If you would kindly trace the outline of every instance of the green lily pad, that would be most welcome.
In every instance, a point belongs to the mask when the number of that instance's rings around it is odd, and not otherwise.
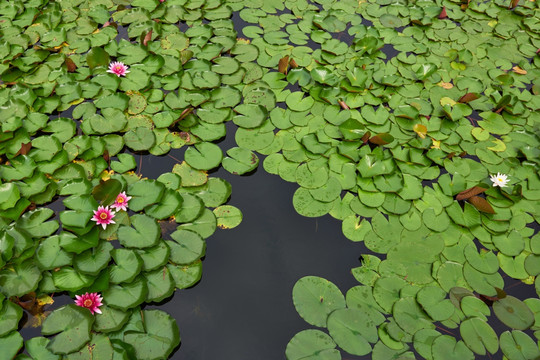
[[[3,337],[0,337],[0,346],[3,352],[3,356],[6,356],[6,359],[14,359],[17,354],[23,345],[23,339],[21,335],[16,331],[14,331]]]
[[[6,267],[0,271],[0,292],[8,297],[15,296],[21,296],[36,290],[38,283],[42,276],[41,272],[37,266],[35,266],[32,260],[29,260],[19,264]]]
[[[23,314],[22,308],[19,306],[8,300],[2,304],[2,306],[0,309],[0,337],[5,336],[14,330],[17,330],[19,322]]]
[[[130,216],[132,227],[121,225],[118,231],[118,239],[123,246],[137,248],[147,248],[156,245],[159,241],[161,232],[159,226],[154,219],[146,215],[138,214]]]
[[[501,334],[500,339],[500,346],[505,356],[509,359],[523,360],[530,359],[534,359],[540,357],[540,350],[537,345],[536,342],[523,332],[518,330],[510,331],[506,331]]]
[[[361,356],[370,353],[372,349],[369,343],[376,343],[378,339],[377,329],[374,323],[364,318],[362,311],[355,309],[337,309],[328,316],[327,325],[330,334],[339,347],[351,354]]]
[[[237,208],[233,206],[229,205],[223,205],[214,209],[213,212],[216,217],[217,222],[217,226],[222,229],[231,229],[237,226],[241,223],[243,216],[241,211]]]
[[[71,360],[91,360],[95,358],[113,358],[113,347],[109,338],[102,334],[92,334],[92,338],[87,345],[77,352],[66,355],[66,359]]]
[[[473,317],[462,322],[460,326],[460,333],[463,340],[469,349],[480,355],[486,355],[486,349],[489,353],[493,354],[497,352],[499,348],[498,337],[494,330],[487,323],[487,322],[479,318]]]
[[[209,170],[219,166],[223,157],[221,149],[216,145],[212,143],[204,142],[195,144],[195,147],[191,147],[186,150],[185,157],[185,161],[193,168],[200,170]]]
[[[42,325],[42,333],[45,335],[52,335],[57,334],[48,345],[48,349],[57,354],[69,354],[82,348],[90,339],[90,331],[94,322],[94,318],[88,309],[71,304],[55,310],[45,319]]]
[[[306,276],[297,281],[293,289],[293,302],[296,309],[300,315],[305,321],[314,326],[325,327],[328,315],[333,311],[337,309],[341,309],[345,308],[345,298],[339,289],[332,283],[322,278],[313,276]]]
[[[57,355],[49,351],[47,347],[50,341],[50,339],[43,337],[35,337],[30,339],[25,342],[25,349],[30,355],[33,359],[54,360],[60,360],[62,355]]]
[[[247,173],[256,169],[259,163],[259,160],[256,154],[251,151],[250,150],[238,147],[235,147],[227,150],[227,157],[223,158],[222,164],[224,169],[235,175],[242,175]]]
[[[504,298],[497,300],[493,305],[493,310],[498,319],[506,325],[514,329],[521,330],[525,330],[532,326],[534,322],[534,314],[524,302],[514,297],[509,295]]]
[[[111,285],[108,289],[103,292],[103,302],[109,306],[125,311],[128,309],[136,307],[145,301],[148,293],[148,289],[143,278],[137,278],[132,282],[119,285]]]
[[[177,289],[183,289],[188,288],[194,285],[201,279],[202,273],[202,262],[199,260],[194,263],[187,265],[178,265],[168,264],[167,267],[174,279]]]
[[[102,314],[95,314],[95,321],[93,329],[100,332],[105,333],[120,330],[125,324],[129,318],[129,313],[110,307],[104,304],[100,308]]]
[[[143,262],[142,260],[134,250],[121,248],[119,249],[115,249],[111,251],[112,258],[114,259],[115,265],[110,266],[110,283],[117,284],[125,282],[130,283],[138,275],[142,268]]]
[[[432,346],[432,355],[434,360],[457,360],[461,359],[472,360],[475,358],[473,352],[467,348],[463,341],[456,341],[456,339],[448,335],[441,335],[434,340]]]
[[[155,360],[167,358],[180,343],[180,336],[176,322],[171,316],[160,310],[144,310],[141,315],[143,328],[138,331],[133,331],[125,334],[123,340],[134,348],[137,358],[143,360]]]
[[[176,264],[182,265],[185,264],[190,264],[204,256],[206,248],[206,243],[198,233],[188,230],[181,229],[169,234],[174,241],[166,241],[171,251],[170,260]]]
[[[341,356],[339,350],[335,349],[336,345],[330,336],[323,332],[318,330],[311,329],[299,332],[290,340],[285,351],[286,359],[291,360],[309,359],[316,360],[340,360]]]

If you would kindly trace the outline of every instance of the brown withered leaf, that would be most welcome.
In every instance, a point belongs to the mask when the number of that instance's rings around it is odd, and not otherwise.
[[[479,98],[480,97],[479,94],[475,93],[468,93],[464,95],[457,101],[460,103],[467,103],[475,100]]]
[[[32,147],[32,143],[30,142],[26,143],[22,143],[21,146],[20,150],[15,154],[15,156],[22,155],[27,155],[29,151]]]
[[[438,18],[440,19],[444,19],[448,17],[447,16],[446,8],[443,6],[441,13],[440,13]]]
[[[110,163],[110,156],[108,150],[105,150],[103,154],[103,159],[108,163]]]
[[[289,62],[289,64],[291,67],[292,68],[298,68],[298,64],[296,63],[294,59],[291,58]]]
[[[510,5],[509,8],[509,9],[513,9],[513,8],[517,7],[517,6],[519,2],[519,0],[512,0]]]
[[[350,108],[343,100],[340,100],[338,101],[339,105],[343,108],[341,109],[347,110],[351,109]]]
[[[144,36],[143,43],[144,46],[147,46],[148,42],[151,40],[152,36],[152,29],[150,29],[150,31]]]
[[[278,69],[279,72],[284,74],[286,75],[288,71],[289,60],[289,56],[285,56],[279,60]]]
[[[387,133],[380,133],[370,138],[369,140],[372,144],[381,145],[385,145],[391,143],[394,139],[395,138],[391,135]]]
[[[370,136],[371,138],[371,134],[368,130],[363,136],[361,139],[364,144],[366,144],[369,140]]]
[[[486,191],[487,189],[482,187],[476,186],[473,187],[468,189],[461,192],[456,196],[456,200],[460,201],[463,200],[469,199],[470,197],[475,196],[482,193]]]
[[[75,64],[73,60],[68,57],[65,59],[65,63],[67,67],[68,72],[75,72],[76,68],[77,70],[77,65]]]
[[[481,197],[477,196],[473,196],[468,199],[468,202],[472,204],[475,208],[482,212],[487,213],[494,214],[495,212],[491,205],[487,202],[487,200]]]

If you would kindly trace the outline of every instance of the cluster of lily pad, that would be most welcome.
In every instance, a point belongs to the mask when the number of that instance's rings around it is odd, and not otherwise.
[[[355,356],[372,353],[372,359],[415,358],[409,346],[426,359],[470,358],[500,351],[509,359],[534,358],[540,355],[536,342],[523,330],[540,330],[538,298],[520,300],[505,293],[503,274],[535,288],[540,294],[538,237],[532,227],[538,226],[540,180],[538,176],[539,70],[538,4],[526,1],[432,1],[316,1],[312,4],[305,2],[283,2],[294,18],[259,9],[255,3],[239,13],[243,20],[262,25],[243,29],[259,48],[258,64],[273,69],[262,77],[285,106],[270,110],[271,125],[252,129],[257,140],[250,149],[266,154],[264,169],[299,185],[292,202],[301,215],[315,217],[328,214],[342,221],[343,234],[352,241],[362,242],[371,252],[363,255],[363,265],[351,272],[362,285],[349,290],[345,298],[335,286],[322,278],[302,278],[293,289],[293,301],[299,313],[310,325],[328,329],[329,335],[317,329],[298,333],[287,345],[287,359],[340,359],[338,347]],[[488,323],[491,310],[510,330],[497,335]],[[380,49],[390,45],[399,53],[390,59]],[[345,30],[352,39],[351,45],[339,39]],[[303,46],[310,40],[321,45],[319,50]],[[460,335],[446,334],[459,327]],[[278,129],[273,139],[267,131]]]
[[[174,16],[185,13],[170,11],[168,25],[150,21],[149,1],[29,1],[0,4],[1,57],[0,110],[1,135],[0,194],[1,205],[0,228],[0,347],[5,357],[21,359],[66,358],[90,358],[159,359],[168,357],[181,341],[175,319],[160,310],[141,310],[141,306],[169,298],[175,290],[191,287],[201,278],[205,241],[218,228],[230,228],[239,224],[243,214],[236,208],[226,204],[232,189],[225,180],[208,176],[207,171],[221,164],[222,150],[202,139],[210,132],[203,128],[188,132],[176,126],[181,121],[194,127],[191,103],[177,103],[189,97],[175,94],[185,64],[187,75],[204,81],[207,76],[200,60],[188,60],[202,49],[194,45],[188,50],[189,38],[173,24],[195,21]],[[167,154],[170,149],[198,143],[172,170],[158,175],[156,180],[143,178],[135,172],[137,165],[133,152],[144,151],[154,155]],[[19,333],[23,307],[46,336],[23,340]],[[45,317],[43,309],[58,293],[68,293],[76,303],[57,308]],[[199,92],[189,88],[194,104],[210,97],[210,89],[222,85],[217,76]],[[221,111],[230,111],[230,92],[239,97],[238,90],[222,86],[214,98],[222,100]],[[128,29],[128,38],[116,41],[121,24]],[[232,32],[232,23],[224,23],[219,28]],[[195,32],[191,36],[203,44],[201,34]],[[141,25],[146,34],[139,40]],[[212,28],[205,28],[206,34],[212,35]],[[186,69],[194,65],[196,69],[191,72]]]
[[[351,270],[360,284],[343,295],[332,283],[318,277],[301,278],[293,289],[293,301],[300,315],[311,325],[328,330],[311,329],[298,333],[286,348],[287,359],[341,359],[340,349],[354,355],[372,354],[372,359],[415,358],[410,346],[425,359],[470,358],[500,349],[508,359],[532,359],[540,354],[528,328],[538,340],[540,299],[521,300],[510,295],[501,273],[540,289],[540,238],[531,227],[540,215],[539,145],[540,11],[536,2],[525,0],[466,1],[238,0],[24,0],[0,4],[0,180],[0,348],[17,359],[114,357],[145,359],[167,358],[181,340],[175,321],[161,310],[140,310],[145,303],[160,301],[200,280],[205,240],[219,227],[235,227],[241,220],[240,210],[225,204],[231,193],[230,183],[207,174],[220,166],[234,174],[246,174],[257,168],[261,154],[265,170],[300,186],[292,199],[295,209],[303,216],[316,217],[328,214],[341,221],[344,237],[364,244],[362,266]],[[67,292],[79,302],[56,309],[43,321],[42,334],[56,337],[27,339],[24,354],[16,355],[24,345],[17,328],[27,296],[41,304],[58,292]],[[134,153],[163,155],[186,146],[184,159],[154,181],[137,175]],[[224,152],[216,143],[226,135],[226,122],[234,122],[236,146]],[[511,330],[497,335],[489,324],[492,312]],[[122,191],[130,205],[112,215],[109,208]],[[230,17],[237,16],[250,25],[236,30]],[[389,59],[383,48],[393,48],[398,54]],[[84,307],[85,294],[96,301]],[[447,335],[459,327],[460,336]]]

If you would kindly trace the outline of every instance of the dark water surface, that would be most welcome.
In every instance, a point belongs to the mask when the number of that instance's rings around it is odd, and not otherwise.
[[[328,216],[316,219],[305,218],[296,213],[292,205],[292,196],[297,185],[284,182],[278,177],[267,174],[261,169],[251,176],[228,179],[232,183],[233,193],[230,203],[240,208],[245,216],[241,225],[232,230],[219,230],[207,240],[207,252],[203,264],[203,277],[199,284],[190,289],[177,291],[173,299],[159,306],[177,319],[182,338],[182,345],[171,359],[283,359],[286,344],[297,332],[309,327],[298,315],[292,303],[292,289],[296,281],[306,275],[322,276],[333,282],[344,292],[358,284],[350,273],[350,269],[360,265],[361,246],[346,239],[341,232],[341,223]]]
[[[168,312],[177,320],[182,340],[181,346],[170,359],[186,360],[249,359],[272,360],[285,358],[285,348],[290,339],[298,332],[311,327],[297,314],[292,301],[292,287],[301,277],[310,275],[321,276],[335,283],[345,294],[348,289],[358,284],[350,272],[351,268],[360,266],[359,256],[369,251],[362,244],[354,243],[344,237],[341,230],[341,222],[328,215],[320,218],[307,218],[298,214],[292,206],[292,196],[299,185],[286,182],[277,176],[266,173],[262,167],[262,155],[258,170],[249,176],[235,176],[222,169],[209,175],[226,179],[232,186],[232,195],[228,204],[238,207],[244,215],[242,223],[234,229],[224,230],[218,229],[207,241],[206,256],[203,261],[203,273],[201,281],[191,289],[177,290],[172,299],[156,306],[150,305],[145,308],[158,308]],[[160,157],[145,156],[142,160],[142,174],[154,178],[170,170],[176,161],[170,156]],[[224,150],[234,146],[234,126],[230,122],[227,127],[227,139],[220,144]],[[171,151],[171,156],[181,160],[183,151]],[[346,359],[361,359],[350,356]]]

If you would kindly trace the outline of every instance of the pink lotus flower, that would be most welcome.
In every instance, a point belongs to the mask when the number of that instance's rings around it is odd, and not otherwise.
[[[121,62],[111,62],[107,71],[107,72],[112,73],[118,76],[118,77],[123,76],[125,76],[128,72],[129,74],[128,67],[128,66]]]
[[[74,296],[76,297],[75,304],[82,307],[89,309],[92,314],[96,313],[100,314],[102,313],[98,306],[104,305],[102,302],[103,298],[97,293],[88,293],[88,292],[81,296],[79,295]]]
[[[115,212],[111,211],[108,206],[104,207],[103,206],[99,206],[97,210],[94,211],[94,215],[91,219],[91,220],[96,221],[98,225],[102,225],[103,229],[106,229],[106,226],[110,224],[115,224],[115,221],[111,220],[115,217]]]
[[[114,204],[110,207],[117,209],[115,210],[118,211],[122,210],[127,211],[128,202],[132,197],[126,195],[125,191],[121,193],[117,195],[117,197]]]

